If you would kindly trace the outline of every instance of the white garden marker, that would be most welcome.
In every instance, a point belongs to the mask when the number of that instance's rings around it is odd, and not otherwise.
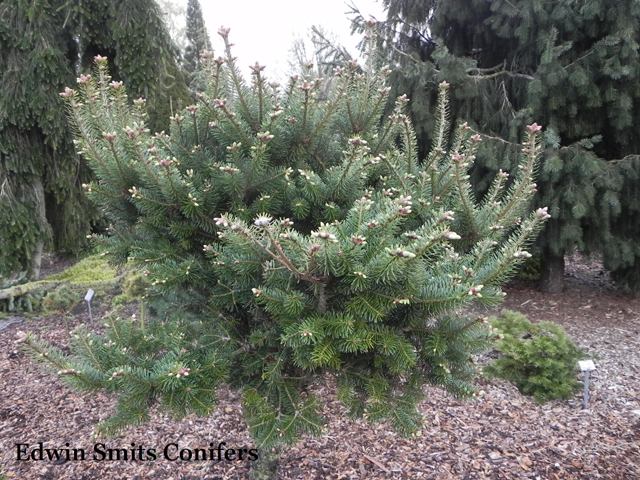
[[[84,301],[86,301],[88,306],[88,310],[90,319],[90,325],[92,326],[93,321],[92,314],[91,305],[91,301],[95,292],[91,289],[90,288],[84,298]]]
[[[579,361],[579,366],[584,375],[584,384],[583,405],[583,409],[589,409],[589,384],[590,372],[596,370],[596,367],[592,360],[585,360],[583,361]]]

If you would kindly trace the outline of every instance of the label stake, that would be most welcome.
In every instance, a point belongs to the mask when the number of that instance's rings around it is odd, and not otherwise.
[[[90,326],[92,326],[93,322],[92,312],[91,305],[91,301],[95,292],[91,289],[89,289],[84,299],[87,303],[89,316],[90,318]]]
[[[584,375],[584,382],[583,405],[583,409],[589,409],[589,386],[590,372],[596,370],[596,366],[594,364],[592,360],[586,360],[584,361],[579,361],[579,366]]]

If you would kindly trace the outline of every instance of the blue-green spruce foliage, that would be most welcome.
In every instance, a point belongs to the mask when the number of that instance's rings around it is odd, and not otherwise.
[[[364,67],[353,61],[335,71],[337,82],[328,99],[320,101],[316,95],[322,80],[293,77],[285,87],[267,82],[261,65],[253,65],[250,85],[241,78],[230,50],[227,29],[219,30],[226,44],[226,57],[204,59],[209,82],[196,103],[172,118],[171,134],[150,135],[145,126],[144,102],[137,99],[131,107],[122,84],[110,80],[105,59],[99,57],[93,78],[82,77],[78,89],[65,92],[77,129],[77,141],[98,179],[85,187],[111,221],[110,234],[96,239],[115,262],[135,264],[152,282],[148,294],[159,312],[145,327],[130,320],[108,320],[107,339],[79,330],[71,358],[30,336],[27,341],[36,357],[44,351],[66,381],[89,390],[104,389],[118,396],[117,414],[100,426],[111,433],[149,418],[149,408],[156,404],[179,416],[194,411],[205,416],[215,410],[216,390],[223,382],[241,391],[245,417],[256,444],[265,446],[294,442],[301,434],[322,432],[321,403],[312,386],[334,379],[338,398],[354,417],[363,416],[373,422],[386,419],[403,434],[418,433],[422,422],[415,405],[423,398],[425,384],[436,385],[461,398],[475,394],[473,354],[485,349],[492,339],[483,324],[460,313],[473,302],[493,306],[502,299],[501,286],[528,255],[525,249],[549,215],[542,208],[525,217],[534,188],[539,126],[529,126],[521,163],[511,176],[501,171],[481,203],[473,196],[467,173],[481,139],[462,124],[450,136],[447,107],[448,84],[440,84],[435,140],[429,157],[418,163],[414,131],[405,110],[407,98],[399,98],[391,116],[381,117],[390,89],[384,84],[390,69],[377,67],[372,59]]]

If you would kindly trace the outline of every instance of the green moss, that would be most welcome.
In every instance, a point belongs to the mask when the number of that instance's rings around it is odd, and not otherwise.
[[[86,258],[69,268],[59,273],[38,281],[17,285],[0,290],[0,312],[14,312],[29,313],[41,310],[41,304],[48,294],[65,285],[80,301],[89,288],[93,289],[98,296],[112,291],[118,284],[121,279],[118,270],[109,265],[105,258],[96,254]]]
[[[69,268],[57,274],[48,277],[45,281],[52,282],[68,282],[72,284],[83,284],[93,282],[98,282],[111,281],[115,280],[117,273],[116,269],[109,265],[105,257],[99,255],[95,255],[86,258]]]

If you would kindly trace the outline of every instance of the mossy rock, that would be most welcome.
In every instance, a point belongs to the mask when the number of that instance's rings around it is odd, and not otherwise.
[[[122,277],[116,268],[110,266],[105,257],[95,255],[86,258],[61,272],[50,276],[45,279],[18,285],[0,290],[0,312],[32,312],[41,308],[42,302],[48,293],[56,290],[65,285],[81,299],[86,290],[90,288],[98,292],[105,292],[110,291],[117,287]]]

